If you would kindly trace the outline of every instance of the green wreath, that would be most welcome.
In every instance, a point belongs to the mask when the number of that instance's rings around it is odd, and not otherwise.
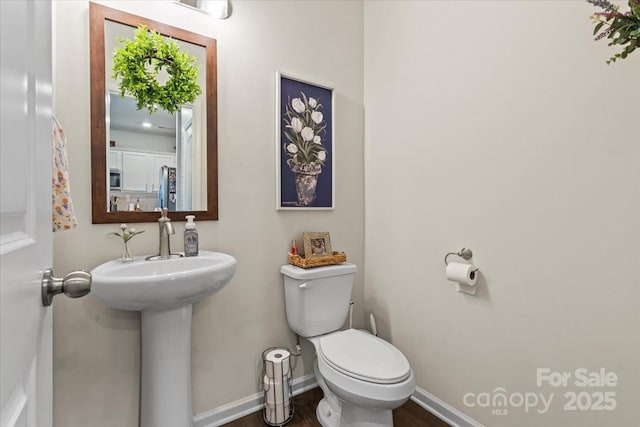
[[[125,39],[117,40],[124,45],[114,50],[114,61],[112,78],[117,79],[121,77],[119,87],[121,96],[128,94],[136,98],[138,111],[145,108],[152,114],[159,106],[172,114],[179,109],[182,105],[192,103],[203,92],[198,84],[198,70],[197,59],[181,49],[174,40],[166,38],[152,30],[148,30],[145,25],[140,25],[136,31],[133,40]],[[169,76],[168,81],[162,86],[157,80],[158,74],[164,68]]]

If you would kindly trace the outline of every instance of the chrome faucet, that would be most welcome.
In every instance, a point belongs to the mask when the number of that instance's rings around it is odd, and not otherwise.
[[[183,256],[180,254],[172,254],[170,247],[170,235],[175,234],[175,230],[168,215],[168,208],[163,208],[161,212],[161,216],[158,220],[159,228],[159,249],[157,255],[147,257],[146,260],[153,260],[162,259],[164,260],[169,259],[173,256]]]

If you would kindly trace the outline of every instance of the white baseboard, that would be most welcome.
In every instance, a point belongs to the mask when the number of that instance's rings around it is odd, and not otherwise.
[[[194,419],[193,427],[216,427],[233,421],[263,409],[264,397],[264,393],[257,393],[225,405],[196,415]],[[292,394],[296,396],[308,390],[318,387],[314,374],[310,374],[294,379],[292,383]]]
[[[483,425],[452,406],[434,396],[422,388],[417,386],[415,391],[411,398],[411,400],[426,410],[433,414],[453,427],[484,427]]]
[[[194,419],[193,427],[217,427],[262,410],[264,402],[264,393],[257,393],[222,406],[196,415]],[[418,386],[411,398],[418,405],[454,427],[483,427],[483,425],[425,390]],[[296,396],[318,386],[314,375],[310,374],[293,380],[292,387],[292,394]]]

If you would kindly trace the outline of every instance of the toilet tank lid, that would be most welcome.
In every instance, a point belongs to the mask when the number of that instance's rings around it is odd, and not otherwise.
[[[358,267],[354,264],[348,263],[342,263],[342,264],[304,269],[289,264],[283,265],[280,270],[282,274],[295,279],[307,280],[355,273]]]

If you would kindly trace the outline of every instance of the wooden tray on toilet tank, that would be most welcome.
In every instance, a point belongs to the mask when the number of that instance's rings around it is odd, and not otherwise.
[[[288,255],[288,263],[305,269],[310,268],[338,264],[345,262],[347,258],[345,252],[333,252],[333,255],[320,256],[316,256],[309,258],[305,258],[304,256],[296,255]]]

